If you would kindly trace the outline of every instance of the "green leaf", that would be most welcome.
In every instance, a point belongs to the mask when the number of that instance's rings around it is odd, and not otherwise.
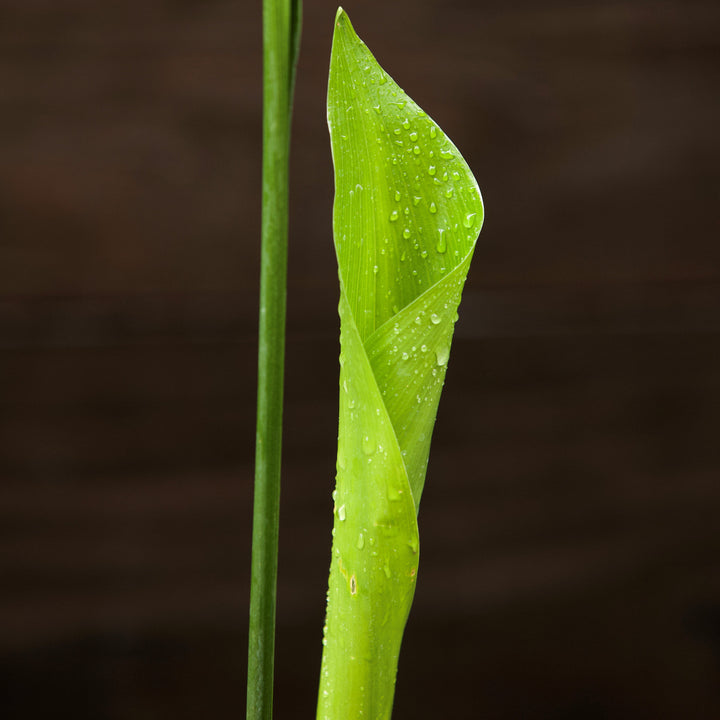
[[[409,98],[383,70],[354,31],[346,13],[339,8],[335,23],[328,92],[328,117],[335,170],[334,238],[339,270],[341,333],[340,408],[334,534],[320,692],[317,718],[324,720],[381,719],[390,718],[399,650],[414,591],[420,545],[416,518],[425,477],[431,436],[446,371],[457,308],[483,217],[483,206],[477,183],[460,153],[434,121]]]

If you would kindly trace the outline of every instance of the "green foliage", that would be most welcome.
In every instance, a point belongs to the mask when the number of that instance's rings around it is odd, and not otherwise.
[[[398,654],[415,587],[419,546],[417,513],[424,482],[432,432],[446,370],[457,308],[483,217],[483,206],[477,183],[459,152],[434,121],[412,101],[382,69],[354,31],[346,14],[339,8],[335,23],[328,92],[328,116],[335,172],[334,235],[340,282],[341,352],[339,436],[332,555],[318,713],[318,720],[388,719],[391,715]]]

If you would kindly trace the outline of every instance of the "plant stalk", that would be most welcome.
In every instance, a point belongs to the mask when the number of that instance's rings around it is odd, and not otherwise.
[[[247,693],[247,720],[271,720],[272,714],[280,485],[285,341],[290,132],[292,96],[299,35],[300,4],[298,0],[263,0],[263,139],[261,248],[256,449],[252,543]]]

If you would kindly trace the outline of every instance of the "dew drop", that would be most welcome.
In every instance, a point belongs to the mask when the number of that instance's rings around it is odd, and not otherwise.
[[[430,317],[432,323],[436,325],[440,323],[441,322],[441,318],[438,314],[434,313],[432,313]]]
[[[408,119],[407,118],[403,121],[402,125],[405,130],[409,129],[410,125],[410,123]]]
[[[436,173],[436,167],[431,165],[428,169],[428,173],[430,176],[434,176]]]
[[[340,521],[345,521],[346,517],[346,508],[344,504],[338,508],[338,517]]]
[[[405,239],[411,238],[410,237],[411,233],[409,229],[410,228],[405,228],[402,234]]]
[[[416,206],[418,205],[422,198],[419,196],[414,196],[413,199],[413,205]]]
[[[418,136],[418,133],[416,132],[412,132],[409,136],[412,141],[416,141]]]
[[[420,153],[420,147],[416,145],[413,148],[413,152],[415,155],[419,155]]]
[[[476,213],[471,213],[467,214],[463,221],[463,226],[466,228],[470,228],[473,226]]]
[[[357,541],[357,545],[356,545],[359,550],[363,550],[365,542],[363,533],[360,533]]]
[[[393,210],[391,213],[389,218],[390,222],[394,222],[398,220],[399,215],[397,211],[398,210]]]
[[[395,191],[394,196],[395,201],[398,202],[400,201],[401,197],[401,195],[399,191]]]
[[[434,139],[436,137],[437,133],[436,127],[433,125],[431,125],[430,128],[430,137]]]
[[[449,358],[449,346],[440,346],[436,351],[436,359],[438,366],[446,366]]]
[[[407,360],[409,358],[409,354],[407,352],[403,352],[402,354],[402,358],[403,360]]]
[[[451,187],[446,190],[445,195],[446,198],[451,198],[453,195],[454,191],[452,187]]]
[[[432,214],[438,213],[437,212],[437,207],[435,203],[433,202],[431,202],[429,209]]]
[[[447,245],[444,233],[444,230],[440,229],[439,232],[439,237],[436,245],[436,249],[438,253],[445,253],[447,250]]]
[[[375,442],[371,439],[369,435],[364,435],[362,442],[362,446],[363,452],[367,455],[371,455],[375,452],[376,448]]]

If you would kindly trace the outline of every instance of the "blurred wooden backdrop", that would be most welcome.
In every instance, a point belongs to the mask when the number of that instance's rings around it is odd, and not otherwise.
[[[596,1],[359,0],[346,6],[358,31],[392,75],[443,127],[465,154],[484,191],[488,215],[463,303],[421,511],[422,558],[418,591],[402,655],[396,702],[396,718],[711,720],[720,716],[720,256],[718,215],[720,195],[720,5],[709,0]],[[0,696],[2,719],[69,718],[80,720],[235,718],[243,716],[255,381],[261,105],[259,0],[151,0],[104,4],[86,0],[3,0],[0,6]],[[337,287],[331,236],[332,171],[323,117],[334,3],[307,0],[294,125],[286,428],[278,619],[277,718],[313,717],[329,553],[337,403]]]

